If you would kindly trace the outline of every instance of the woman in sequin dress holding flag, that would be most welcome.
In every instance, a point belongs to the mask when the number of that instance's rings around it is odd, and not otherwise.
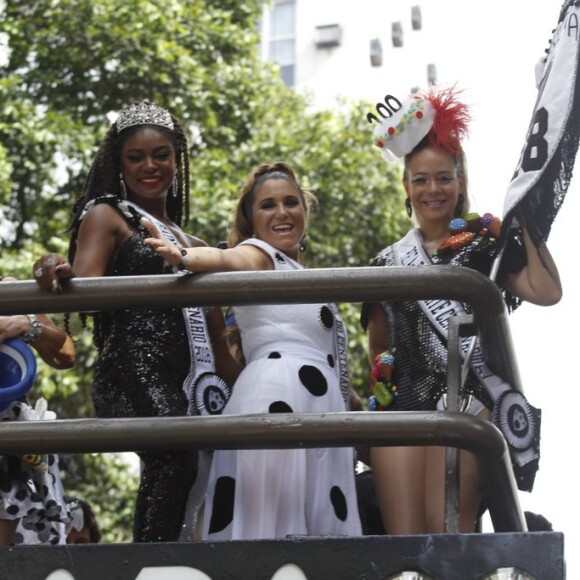
[[[387,162],[404,159],[403,182],[407,212],[418,224],[403,239],[381,251],[372,263],[376,266],[427,266],[446,264],[468,267],[488,275],[499,250],[500,220],[489,214],[479,215],[469,211],[467,172],[461,140],[467,131],[469,112],[454,90],[432,88],[428,93],[412,95],[402,101],[390,96],[369,115],[369,121],[376,121],[375,142]],[[366,305],[363,311],[363,324],[368,327],[370,361],[373,366],[371,395],[369,405],[370,410],[408,411],[444,409],[447,371],[447,330],[450,317],[470,312],[467,306],[451,300],[424,300],[416,302],[397,301]],[[382,447],[372,449],[371,454],[376,490],[386,532],[394,535],[444,532],[444,447]],[[545,244],[536,247],[525,230],[510,233],[497,282],[511,311],[523,300],[540,305],[550,305],[560,301],[561,291],[557,270]],[[522,465],[524,485],[530,485],[537,466],[538,431],[532,428],[537,416],[522,396],[488,370],[480,350],[476,352],[463,389],[463,412],[489,419],[502,397],[518,397],[518,403],[526,411],[527,435],[528,465]],[[460,477],[460,531],[472,533],[482,499],[476,457],[462,450]]]

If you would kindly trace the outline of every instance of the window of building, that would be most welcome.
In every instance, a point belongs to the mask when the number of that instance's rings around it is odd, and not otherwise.
[[[295,0],[275,0],[271,8],[267,21],[268,29],[264,31],[267,39],[267,53],[266,57],[268,61],[275,62],[279,64],[283,82],[288,86],[294,86],[295,52],[295,14],[296,4]]]

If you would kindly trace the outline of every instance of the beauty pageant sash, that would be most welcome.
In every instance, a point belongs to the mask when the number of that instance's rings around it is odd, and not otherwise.
[[[202,308],[196,307],[186,307],[182,309],[190,351],[190,370],[183,384],[183,388],[188,400],[188,414],[193,415],[216,415],[221,413],[230,396],[230,389],[226,382],[215,373],[215,360],[204,312]],[[162,222],[132,202],[124,201],[119,204],[126,205],[132,208],[155,225],[163,236],[178,246],[182,247],[171,230]],[[184,273],[177,270],[176,275],[184,275]]]
[[[492,421],[502,432],[508,444],[519,489],[530,491],[533,483],[533,475],[530,484],[528,472],[537,470],[539,458],[539,439],[540,413],[529,404],[525,396],[493,373],[486,363],[480,345],[476,344],[471,360],[470,366],[480,382],[486,389],[494,404],[492,415]],[[446,340],[448,333],[448,329],[450,317],[465,315],[466,311],[460,302],[444,299],[418,300],[421,308],[435,330]],[[401,240],[392,246],[395,265],[406,266],[427,266],[432,264],[423,247],[420,232],[414,228]],[[472,342],[471,337],[463,337],[460,342],[461,354],[465,358]],[[437,408],[442,408],[441,400]],[[522,469],[526,475],[521,475]]]

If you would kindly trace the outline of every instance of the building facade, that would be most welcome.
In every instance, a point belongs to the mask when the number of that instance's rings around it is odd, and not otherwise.
[[[293,87],[298,91],[311,94],[316,107],[331,108],[338,96],[354,99],[380,100],[386,92],[402,95],[436,82],[436,65],[429,61],[423,13],[416,0],[363,0],[344,2],[333,0],[274,0],[272,4],[264,6],[261,27],[261,58],[279,64],[282,78],[287,86]]]

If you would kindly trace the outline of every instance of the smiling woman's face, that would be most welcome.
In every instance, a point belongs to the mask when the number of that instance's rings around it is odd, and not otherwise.
[[[255,195],[251,212],[251,219],[254,235],[278,249],[293,259],[298,259],[300,242],[305,233],[306,225],[306,208],[301,192],[288,180],[281,178],[272,178],[261,184]]]
[[[123,176],[130,198],[144,198],[151,199],[165,196],[173,182],[176,172],[176,153],[172,142],[165,133],[151,127],[143,127],[128,137],[122,145],[120,163]]]
[[[464,179],[457,175],[456,161],[453,155],[439,149],[425,148],[413,156],[407,167],[407,176],[403,183],[407,194],[410,199],[417,221],[420,225],[434,221],[442,221],[446,223],[453,218],[459,194],[464,191]]]

